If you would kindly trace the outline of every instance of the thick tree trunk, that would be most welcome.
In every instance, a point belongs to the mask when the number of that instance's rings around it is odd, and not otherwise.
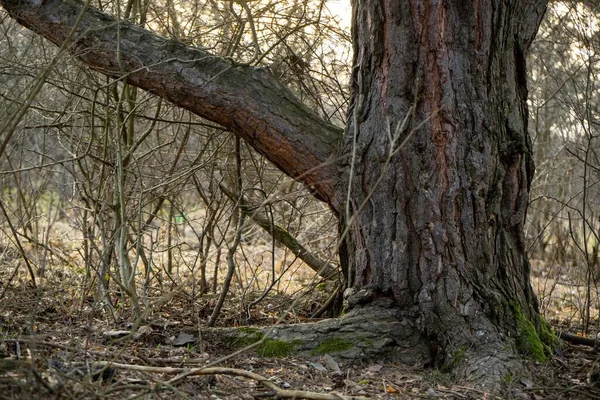
[[[477,378],[484,374],[502,375],[516,364],[499,365],[498,360],[514,359],[514,337],[521,350],[535,352],[536,343],[528,343],[528,327],[540,328],[537,302],[529,281],[529,266],[525,251],[523,230],[529,187],[534,171],[527,122],[525,55],[545,11],[545,1],[438,1],[354,0],[354,22],[355,63],[352,85],[353,95],[343,154],[351,154],[343,168],[345,176],[352,178],[340,186],[339,194],[350,188],[342,218],[344,271],[349,289],[346,294],[351,307],[378,297],[392,297],[405,317],[416,321],[424,342],[429,344],[431,360],[443,365],[455,364],[458,353],[465,361],[462,376]],[[481,367],[480,361],[488,357],[497,364],[490,370]]]

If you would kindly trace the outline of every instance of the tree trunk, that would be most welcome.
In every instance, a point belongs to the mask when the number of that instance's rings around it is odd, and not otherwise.
[[[392,297],[403,318],[413,322],[430,349],[430,359],[440,365],[455,365],[459,354],[464,361],[463,377],[483,378],[485,374],[503,375],[516,365],[497,362],[515,358],[514,337],[520,350],[544,357],[527,328],[541,329],[537,300],[531,288],[523,232],[529,187],[534,172],[531,144],[527,131],[527,97],[525,55],[545,11],[545,1],[438,1],[354,0],[354,52],[353,94],[342,154],[348,155],[342,168],[347,179],[337,192],[350,195],[338,202],[347,204],[341,214],[343,242],[341,257],[348,288],[346,295],[350,308],[380,297]],[[486,358],[497,363],[489,370],[480,364]]]
[[[538,337],[545,332],[530,283],[523,233],[529,186],[534,171],[527,127],[527,98],[525,56],[545,11],[546,0],[498,1],[353,0],[355,57],[352,81],[353,94],[345,135],[307,109],[264,69],[235,65],[202,50],[189,48],[95,11],[86,11],[70,51],[95,69],[145,89],[235,131],[288,174],[311,186],[319,197],[327,201],[340,217],[341,249],[349,321],[357,321],[360,329],[386,336],[378,349],[394,359],[393,348],[411,354],[404,359],[457,368],[460,376],[486,384],[495,384],[520,365],[517,350],[543,359],[546,349]],[[2,5],[12,17],[58,44],[65,40],[82,7],[75,1],[0,0]],[[355,332],[342,323],[332,328],[315,328],[315,332]]]

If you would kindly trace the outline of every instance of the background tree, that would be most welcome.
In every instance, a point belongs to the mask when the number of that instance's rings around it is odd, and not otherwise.
[[[537,170],[536,178],[532,185],[531,202],[526,233],[530,240],[529,251],[535,267],[546,265],[536,278],[542,309],[551,318],[559,318],[561,308],[585,333],[590,329],[598,302],[598,183],[598,92],[598,51],[600,47],[596,16],[597,4],[575,1],[552,3],[534,46],[531,62],[531,86],[532,136],[534,141]]]

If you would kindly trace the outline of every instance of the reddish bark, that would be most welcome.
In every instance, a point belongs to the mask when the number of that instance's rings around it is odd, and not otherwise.
[[[347,284],[363,298],[392,297],[409,318],[417,319],[425,341],[439,352],[433,356],[443,363],[449,363],[461,347],[485,357],[499,351],[507,336],[518,337],[523,333],[516,314],[521,311],[528,320],[539,327],[537,301],[529,283],[529,265],[525,252],[523,231],[529,187],[534,171],[527,122],[525,55],[545,11],[545,1],[403,1],[355,1],[354,19],[355,69],[350,117],[342,154],[350,154],[356,142],[355,163],[347,162],[345,178],[353,168],[353,179],[340,185],[339,194],[351,186],[348,215],[341,214],[343,222],[350,225],[343,247]],[[396,151],[389,140],[397,132],[399,143],[414,130],[404,147]],[[397,131],[407,114],[411,124],[405,130]]]

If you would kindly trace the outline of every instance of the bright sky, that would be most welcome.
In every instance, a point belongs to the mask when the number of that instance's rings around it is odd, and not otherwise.
[[[351,9],[350,0],[328,0],[326,3],[327,6],[332,13],[340,18],[341,26],[349,28],[351,25]]]

